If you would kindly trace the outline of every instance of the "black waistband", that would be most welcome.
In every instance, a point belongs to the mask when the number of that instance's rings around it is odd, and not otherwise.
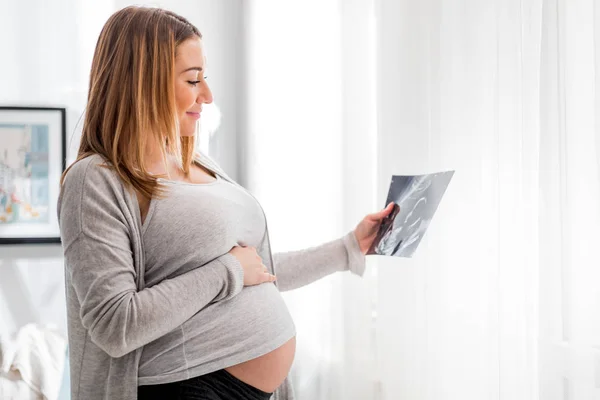
[[[272,398],[272,393],[267,393],[240,380],[224,370],[220,370],[208,374],[181,381],[165,384],[140,386],[138,389],[138,400],[250,400],[268,400]]]

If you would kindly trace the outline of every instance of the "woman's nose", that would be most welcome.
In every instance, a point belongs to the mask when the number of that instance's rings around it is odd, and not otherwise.
[[[196,101],[199,104],[209,104],[213,102],[213,97],[212,92],[207,84],[205,84],[204,90],[200,92],[198,97]]]

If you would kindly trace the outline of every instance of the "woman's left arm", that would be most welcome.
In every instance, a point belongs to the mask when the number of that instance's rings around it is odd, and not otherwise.
[[[357,226],[354,230],[340,238],[322,245],[301,250],[273,254],[278,287],[281,292],[298,288],[313,282],[335,272],[348,270],[357,275],[362,276],[365,269],[365,255],[377,234],[379,226],[384,217],[393,209],[390,205],[383,210],[376,213],[367,215]]]
[[[364,273],[365,265],[365,256],[361,251],[353,230],[341,238],[318,246],[302,250],[278,253],[273,254],[277,283],[279,290],[284,291],[295,289],[301,287],[338,271],[348,270],[360,276]]]

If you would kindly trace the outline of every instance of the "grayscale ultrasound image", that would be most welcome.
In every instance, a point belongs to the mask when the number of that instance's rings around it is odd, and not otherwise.
[[[386,203],[394,202],[394,210],[382,222],[377,236],[366,254],[371,254],[402,257],[412,257],[427,229],[453,175],[455,171],[446,171],[432,174],[408,176],[392,176],[391,182]]]

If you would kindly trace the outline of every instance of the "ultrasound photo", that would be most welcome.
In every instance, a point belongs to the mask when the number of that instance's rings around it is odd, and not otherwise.
[[[392,176],[386,204],[394,202],[394,209],[381,223],[378,233],[367,254],[383,255],[401,257],[412,257],[424,235],[455,171],[447,171],[432,174],[408,176]]]

